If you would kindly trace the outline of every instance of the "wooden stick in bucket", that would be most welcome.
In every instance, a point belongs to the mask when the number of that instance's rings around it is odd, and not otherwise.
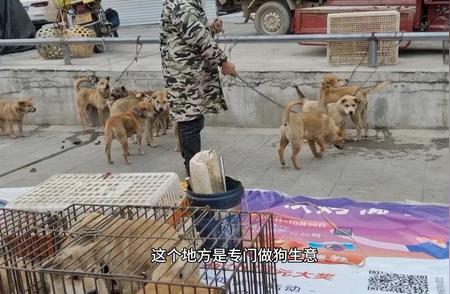
[[[228,191],[227,190],[226,179],[226,175],[224,165],[223,157],[221,156],[220,155],[220,159],[221,171],[222,179],[224,187],[224,192]]]

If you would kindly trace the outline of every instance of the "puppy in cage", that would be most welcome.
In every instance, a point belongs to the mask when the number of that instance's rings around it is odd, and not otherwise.
[[[62,274],[45,274],[47,293],[90,294],[116,293],[134,294],[144,287],[144,283],[129,280],[134,279],[170,282],[190,276],[198,276],[192,273],[197,270],[196,266],[180,259],[173,261],[169,259],[162,263],[153,263],[151,255],[152,249],[176,250],[180,253],[183,249],[193,246],[185,240],[176,238],[179,234],[173,227],[161,221],[143,218],[131,220],[118,217],[113,217],[94,212],[89,214],[77,225],[72,228],[56,256],[48,261],[43,265],[44,269],[49,271],[56,270]],[[81,273],[76,276],[72,273]],[[158,293],[145,291],[145,293]]]
[[[206,288],[206,285],[203,287],[192,286],[198,284],[200,279],[200,275],[195,272],[189,278],[184,281],[182,279],[178,278],[172,281],[172,283],[188,284],[186,285],[167,285],[160,283],[149,283],[145,285],[144,289],[140,290],[137,294],[219,294],[224,293],[223,290]]]
[[[210,261],[198,260],[200,251],[210,247],[209,241],[215,240],[219,242],[215,248],[224,249],[230,241],[228,237],[202,235],[195,223],[202,223],[204,217],[209,220],[210,209],[192,208],[147,207],[94,205],[73,205],[62,212],[61,219],[56,220],[47,214],[28,212],[7,211],[12,222],[0,219],[0,238],[5,252],[0,252],[0,275],[5,268],[8,274],[1,276],[0,293],[23,294],[166,294],[241,294],[245,293],[264,294],[277,294],[275,264],[249,260],[227,263],[212,261],[215,255],[209,255]],[[233,216],[240,216],[240,227],[239,242],[254,248],[265,248],[273,244],[272,217],[241,212]],[[159,260],[153,253],[162,250],[168,254],[163,260]],[[219,214],[217,218],[219,227],[225,216]],[[178,258],[170,257],[172,251],[178,252]],[[39,221],[30,222],[31,218]],[[181,258],[183,252],[188,254]],[[228,216],[233,212],[227,212]]]
[[[46,291],[45,293],[54,294],[58,294],[62,293],[67,294],[108,294],[113,293],[107,286],[105,281],[101,279],[97,279],[89,277],[77,276],[74,275],[70,276],[60,276],[55,278],[48,274],[44,274]]]

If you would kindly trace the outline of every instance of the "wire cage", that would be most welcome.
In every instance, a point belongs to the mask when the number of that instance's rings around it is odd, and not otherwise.
[[[273,218],[271,213],[240,212],[193,207],[182,207],[81,205],[77,204],[59,212],[44,213],[10,209],[0,209],[0,293],[26,294],[31,293],[80,294],[134,293],[145,294],[203,294],[236,293],[267,294],[278,293],[276,275],[276,265],[273,259],[259,259],[260,251],[274,248]],[[205,225],[205,220],[214,225]]]

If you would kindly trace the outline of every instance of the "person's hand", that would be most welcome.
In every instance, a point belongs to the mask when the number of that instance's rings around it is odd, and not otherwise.
[[[235,77],[237,76],[237,71],[236,73],[235,65],[232,63],[228,61],[227,61],[222,64],[222,73],[225,75],[227,75]]]
[[[211,30],[215,33],[213,34],[218,34],[222,32],[223,32],[223,22],[220,18],[216,18],[212,23],[211,26]]]

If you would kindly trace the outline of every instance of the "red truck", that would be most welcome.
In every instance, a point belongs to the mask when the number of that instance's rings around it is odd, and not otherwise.
[[[448,31],[449,17],[449,1],[423,0],[312,0],[242,0],[241,4],[244,16],[248,20],[253,13],[255,13],[254,24],[257,32],[261,34],[269,34],[276,35],[289,33],[300,34],[327,34],[327,14],[330,13],[392,10],[395,9],[400,11],[400,31],[405,32],[433,32]]]

